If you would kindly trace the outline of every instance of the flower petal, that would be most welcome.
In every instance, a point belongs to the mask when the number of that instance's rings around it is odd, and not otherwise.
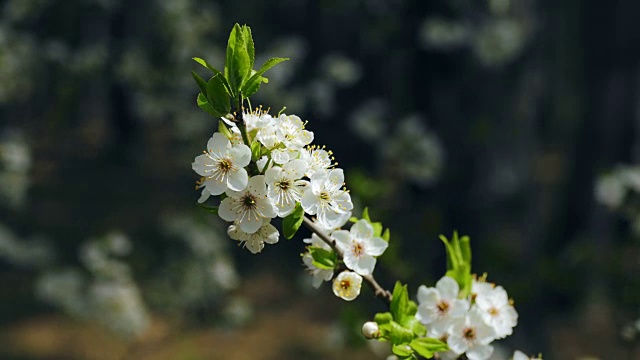
[[[251,159],[251,149],[247,145],[241,144],[237,144],[232,147],[229,151],[229,157],[235,166],[241,167],[245,167],[250,163]]]
[[[457,298],[459,290],[459,286],[457,282],[453,278],[446,276],[444,276],[437,282],[436,287],[439,291],[440,295],[443,299],[453,299]]]
[[[354,238],[362,240],[371,238],[374,234],[374,230],[370,223],[366,220],[362,219],[356,222],[351,228],[350,231]]]
[[[375,256],[379,256],[382,255],[387,248],[388,247],[388,243],[384,240],[382,238],[376,237],[370,238],[372,239],[367,240],[367,244],[366,251],[369,255]]]
[[[218,215],[224,220],[229,221],[231,222],[235,220],[237,216],[236,212],[232,210],[234,199],[232,198],[225,198],[221,203],[218,210]]]
[[[243,168],[239,168],[229,172],[227,178],[227,185],[229,189],[236,191],[241,191],[245,189],[248,183],[248,176],[247,171]]]

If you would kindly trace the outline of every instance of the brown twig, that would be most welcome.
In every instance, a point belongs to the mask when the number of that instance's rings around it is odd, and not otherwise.
[[[303,217],[303,222],[306,227],[315,234],[327,244],[331,247],[340,259],[343,259],[343,253],[336,245],[336,241],[328,236],[325,232],[320,229],[315,223],[306,216]],[[362,276],[363,278],[372,288],[374,290],[375,296],[379,297],[387,303],[390,303],[392,296],[391,292],[381,287],[376,280],[372,274],[370,275]]]

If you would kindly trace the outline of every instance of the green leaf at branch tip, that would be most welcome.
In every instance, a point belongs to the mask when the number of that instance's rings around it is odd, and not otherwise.
[[[241,91],[248,97],[244,91],[242,91],[242,87],[247,78],[250,74],[252,69],[250,65],[250,58],[245,37],[245,31],[236,23],[230,34],[226,51],[225,76],[228,81],[231,88],[233,97],[238,98]]]
[[[202,93],[206,96],[206,82],[197,74],[193,71],[191,71],[192,76],[196,82]]]
[[[233,135],[223,120],[220,119],[218,123],[218,132],[219,132],[225,136],[226,138],[232,140],[230,139],[234,136]]]
[[[225,116],[229,113],[231,109],[230,100],[226,90],[221,80],[221,75],[215,75],[207,82],[206,91],[206,97],[209,103],[216,113],[217,112],[219,117]]]
[[[397,344],[399,345],[394,345],[392,346],[392,350],[393,354],[398,356],[404,359],[408,359],[409,358],[413,355],[414,351],[408,344]]]
[[[298,202],[293,212],[284,218],[282,223],[283,229],[283,233],[286,239],[290,240],[294,236],[301,225],[303,221],[304,215],[304,211],[299,202]]]
[[[436,352],[441,352],[449,350],[449,349],[446,343],[438,339],[432,338],[417,338],[412,340],[409,345],[412,349],[420,355],[426,358],[432,358]]]
[[[387,312],[383,313],[377,313],[374,317],[374,321],[379,325],[383,325],[389,323],[393,320],[393,316],[390,312]]]
[[[324,249],[319,247],[315,247],[311,246],[308,250],[313,259],[312,264],[320,269],[329,270],[333,270],[337,265],[337,256],[334,251]]]
[[[349,220],[350,222],[355,223],[360,220],[356,217],[350,217]]]
[[[215,215],[218,215],[218,206],[209,206],[198,203],[198,206],[202,208],[208,212]]]
[[[289,58],[272,58],[265,62],[259,70],[254,73],[252,72],[251,76],[247,79],[242,88],[242,91],[245,97],[249,97],[255,93],[259,88],[261,83],[265,83],[268,82],[268,79],[262,76],[266,71],[278,64],[284,61],[289,60]]]
[[[440,234],[440,238],[445,245],[447,256],[447,270],[446,275],[456,280],[460,288],[459,297],[464,298],[470,294],[472,285],[471,264],[471,255],[470,240],[468,236],[459,237],[457,232],[455,230],[450,241],[444,236]]]
[[[217,112],[216,112],[208,101],[203,93],[199,93],[197,99],[197,104],[202,110],[215,117],[220,117],[221,115]]]
[[[247,52],[249,56],[250,63],[248,68],[252,71],[254,65],[255,57],[255,48],[253,39],[250,27],[246,25],[243,25],[242,28],[244,35],[246,46]]]
[[[212,66],[203,59],[196,57],[192,58],[192,59],[204,67],[210,70],[215,75],[213,76],[219,75],[221,76],[221,80],[225,86],[229,95],[231,96],[231,90],[229,85],[226,79],[225,78],[223,73]]]
[[[362,215],[362,219],[366,220],[370,223],[371,223],[371,219],[370,219],[368,207],[365,207],[363,210]]]
[[[382,235],[382,239],[388,242],[390,241],[390,229],[388,228],[386,228]]]
[[[410,314],[411,309],[410,307],[408,294],[407,285],[402,285],[398,280],[395,284],[392,297],[392,300],[390,304],[390,311],[395,319],[399,324],[404,325],[405,320],[409,317],[411,317],[416,313]]]
[[[373,236],[376,237],[381,237],[383,229],[383,226],[381,222],[370,222],[371,226],[372,225],[374,232]]]

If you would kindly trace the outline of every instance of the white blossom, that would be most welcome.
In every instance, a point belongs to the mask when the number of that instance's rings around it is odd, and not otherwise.
[[[332,164],[331,152],[325,150],[321,148],[316,148],[315,146],[311,146],[301,150],[300,153],[300,159],[307,163],[307,169],[305,175],[310,178],[313,174],[319,171],[324,171],[330,168]]]
[[[463,317],[452,319],[448,331],[447,344],[452,351],[460,355],[465,353],[469,360],[484,360],[489,358],[493,352],[493,348],[490,344],[495,338],[495,333],[491,327],[485,324],[483,320],[482,315],[477,308],[474,308]]]
[[[305,130],[303,121],[298,117],[294,115],[288,115],[283,114],[276,120],[276,133],[279,139],[287,148],[295,150],[301,150],[304,146],[308,145],[312,142],[314,137],[313,132]]]
[[[512,329],[516,326],[518,315],[516,311],[509,301],[506,291],[500,286],[496,287],[492,287],[489,291],[480,292],[475,298],[475,305],[481,310],[481,314],[485,323],[493,328],[496,334],[496,338],[500,339],[512,334]]]
[[[214,133],[207,143],[207,151],[202,155],[197,156],[192,164],[193,170],[204,178],[200,184],[206,188],[206,194],[203,190],[203,196],[206,200],[207,194],[213,195],[217,195],[221,194],[227,190],[240,191],[247,187],[248,175],[244,167],[248,165],[251,159],[251,151],[249,147],[243,144],[232,145],[226,137],[220,133]]]
[[[524,353],[522,351],[516,350],[513,355],[512,360],[542,360],[542,358],[535,356],[530,357],[528,356]]]
[[[308,272],[313,276],[312,284],[314,288],[319,288],[322,282],[331,280],[333,276],[334,270],[332,269],[322,269],[317,267],[313,264],[313,260],[312,255],[307,251],[302,257],[303,263],[306,267]]]
[[[361,331],[364,337],[368,339],[372,339],[380,337],[381,334],[377,323],[372,321],[368,321],[363,324],[362,329]]]
[[[344,175],[342,169],[332,169],[327,171],[320,171],[313,174],[310,179],[310,186],[307,186],[301,200],[301,204],[305,212],[311,215],[317,215],[319,221],[329,227],[331,227],[342,220],[345,213],[350,211],[353,207],[349,193],[341,188],[344,182]]]
[[[221,218],[227,221],[233,222],[243,231],[247,233],[254,233],[266,222],[270,219],[276,216],[274,207],[268,199],[266,186],[263,175],[253,176],[249,181],[246,188],[242,191],[237,191],[227,190],[226,193],[228,197],[223,200],[219,207],[218,213]]]
[[[358,274],[354,272],[348,271],[343,271],[336,277],[333,283],[333,291],[335,295],[347,301],[353,300],[359,295],[362,283],[362,277]]]
[[[331,235],[336,241],[336,245],[343,253],[343,260],[346,266],[350,269],[361,275],[369,275],[373,272],[376,262],[375,256],[381,256],[388,246],[388,243],[380,237],[374,237],[374,229],[368,221],[361,219],[353,225],[349,231],[343,230],[337,230]]]
[[[458,299],[459,286],[455,280],[447,276],[443,276],[437,283],[435,288],[428,288],[422,284],[418,289],[417,297],[419,304],[416,318],[422,323],[428,326],[429,330],[438,338],[445,333],[450,325],[452,320],[464,316],[469,308],[469,302],[465,299]]]
[[[255,254],[260,253],[266,244],[274,244],[278,242],[279,238],[279,232],[273,225],[266,221],[255,233],[248,233],[242,230],[238,225],[234,224],[229,226],[227,233],[231,239],[238,241],[252,253]]]
[[[276,212],[279,217],[285,217],[291,213],[294,209],[296,204],[301,198],[304,189],[309,182],[300,179],[304,176],[306,165],[302,160],[297,159],[289,162],[281,166],[275,166],[269,169],[265,173],[265,180],[268,186],[268,195],[275,207]]]

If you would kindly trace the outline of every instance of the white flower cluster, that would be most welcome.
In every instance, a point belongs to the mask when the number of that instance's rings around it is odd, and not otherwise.
[[[374,234],[373,226],[366,220],[357,221],[348,231],[341,229],[350,219],[353,206],[349,193],[344,186],[344,171],[334,165],[331,151],[310,144],[314,138],[313,133],[305,129],[305,123],[297,116],[283,114],[274,118],[259,108],[253,112],[244,113],[243,118],[246,129],[244,135],[236,123],[223,119],[229,131],[225,134],[217,132],[209,139],[206,151],[195,158],[191,168],[202,177],[197,183],[196,189],[202,189],[202,195],[198,201],[202,203],[212,195],[221,195],[222,199],[217,214],[230,223],[227,232],[231,238],[238,241],[254,254],[261,252],[265,245],[278,243],[280,233],[271,223],[271,219],[277,217],[284,218],[293,213],[298,204],[307,215],[315,216],[315,224],[334,240],[337,248],[342,252],[344,264],[348,269],[337,276],[333,284],[334,294],[346,300],[353,300],[359,295],[363,277],[372,273],[376,263],[376,257],[381,255],[389,243]],[[334,252],[331,247],[314,234],[311,238],[303,240],[310,245],[302,260],[314,278],[313,285],[318,288],[322,282],[332,280],[335,268],[329,266],[321,267],[315,266],[311,248],[320,249],[326,253]],[[260,148],[260,159],[254,154]]]
[[[419,287],[417,296],[419,304],[416,318],[428,328],[428,337],[439,338],[447,342],[450,351],[439,354],[442,359],[456,359],[464,353],[469,360],[484,360],[489,358],[494,350],[490,343],[497,339],[504,338],[512,333],[512,329],[516,326],[518,315],[511,303],[504,288],[486,282],[474,280],[471,293],[468,297],[460,298],[460,291],[458,283],[452,278],[446,276],[439,280],[434,288],[428,288],[423,285]]]
[[[221,218],[232,223],[227,232],[232,239],[240,241],[252,253],[259,253],[266,244],[275,244],[279,238],[279,231],[270,223],[272,218],[279,217],[283,218],[292,213],[298,202],[306,214],[317,216],[317,220],[323,227],[331,228],[340,223],[353,207],[349,193],[345,190],[343,169],[333,167],[331,152],[310,145],[313,139],[313,133],[305,129],[305,123],[297,116],[283,114],[275,118],[259,109],[254,112],[243,114],[249,144],[245,144],[243,134],[234,122],[226,122],[230,127],[228,137],[218,131],[209,139],[205,153],[197,157],[192,165],[193,170],[201,176],[197,188],[203,188],[199,202],[205,202],[210,195],[224,195],[217,213]],[[260,173],[250,175],[247,170],[251,164],[252,152],[250,146],[258,146],[263,156],[254,163]]]

